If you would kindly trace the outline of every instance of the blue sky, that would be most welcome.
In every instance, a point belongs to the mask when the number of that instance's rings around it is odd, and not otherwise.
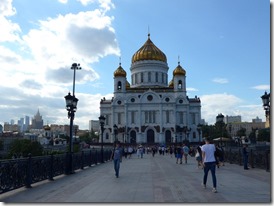
[[[4,29],[0,30],[0,51],[1,79],[0,123],[9,122],[12,118],[16,121],[21,117],[28,116],[33,117],[39,109],[46,124],[69,124],[65,107],[64,97],[72,88],[73,72],[70,68],[73,62],[81,64],[82,70],[76,72],[76,96],[79,100],[75,121],[82,129],[88,129],[88,120],[98,119],[99,113],[99,102],[102,97],[111,98],[113,91],[113,72],[118,68],[120,56],[122,67],[127,71],[127,80],[131,82],[130,73],[131,57],[146,42],[148,31],[154,44],[166,54],[169,67],[169,82],[173,71],[178,64],[178,55],[180,60],[180,64],[186,71],[186,79],[187,93],[189,97],[199,96],[202,103],[202,117],[208,124],[213,124],[219,112],[229,116],[236,115],[242,115],[242,121],[250,121],[257,117],[265,120],[264,111],[262,107],[261,95],[270,91],[270,1],[262,0],[160,0],[32,0],[1,0],[0,5],[0,23]]]

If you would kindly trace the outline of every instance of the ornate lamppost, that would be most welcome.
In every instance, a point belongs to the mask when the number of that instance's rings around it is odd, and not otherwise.
[[[117,143],[117,138],[118,128],[116,124],[114,124],[113,129],[114,129],[115,143]]]
[[[263,102],[263,106],[265,111],[266,121],[266,127],[269,127],[270,111],[270,93],[268,93],[265,91],[264,95],[261,96],[262,102]]]
[[[99,120],[100,125],[101,129],[101,163],[104,163],[104,157],[103,142],[104,144],[103,140],[103,136],[105,121],[105,117],[102,115],[100,115]]]
[[[68,112],[68,118],[70,118],[70,131],[69,150],[69,154],[68,169],[67,173],[70,174],[74,173],[73,168],[72,162],[73,146],[73,122],[77,108],[78,99],[75,96],[75,71],[81,69],[80,64],[74,63],[73,62],[71,69],[75,70],[74,71],[73,80],[73,95],[70,94],[70,92],[64,97],[66,102],[66,108]]]
[[[217,122],[220,126],[221,133],[220,142],[222,148],[222,140],[223,132],[223,128],[224,120],[223,122],[224,118],[224,115],[221,113],[217,115],[216,118]]]
[[[199,145],[201,142],[201,133],[202,125],[200,124],[197,125],[197,129],[199,136]]]
[[[191,130],[192,129],[187,127],[189,126],[185,126],[183,127],[183,131],[185,134],[185,144],[186,142],[186,137],[188,139],[189,134]]]

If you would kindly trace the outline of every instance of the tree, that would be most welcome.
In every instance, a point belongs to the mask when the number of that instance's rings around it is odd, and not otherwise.
[[[236,135],[239,137],[246,136],[246,129],[241,127],[237,132]]]
[[[260,129],[258,133],[258,141],[265,141],[270,142],[270,129],[268,128],[264,128],[266,129]]]
[[[36,141],[32,141],[27,139],[15,139],[11,144],[9,152],[9,156],[11,157],[14,155],[16,155],[18,157],[22,156],[25,157],[27,157],[29,153],[30,154],[33,156],[41,156],[43,152],[43,148],[41,144],[40,143]]]

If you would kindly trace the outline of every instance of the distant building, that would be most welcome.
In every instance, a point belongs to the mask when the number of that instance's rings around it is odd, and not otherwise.
[[[7,131],[16,132],[20,131],[20,126],[19,128],[17,124],[11,124],[7,122],[5,122],[4,125],[4,131]]]
[[[253,122],[254,119],[252,119],[252,122],[237,122],[229,123],[227,129],[229,133],[230,133],[232,137],[236,137],[237,135],[237,133],[241,128],[246,129],[246,136],[248,137],[252,131],[253,130],[257,130],[264,129],[265,127],[265,122]],[[229,126],[231,126],[231,131],[229,131]]]
[[[25,116],[25,122],[24,127],[24,131],[29,130],[30,124],[30,117],[29,116]]]
[[[241,116],[240,115],[236,116],[230,116],[226,115],[225,119],[224,117],[224,121],[227,125],[228,123],[232,123],[239,122],[237,123],[241,122]]]
[[[100,127],[99,122],[99,120],[90,120],[89,123],[89,131],[92,132],[90,131],[97,132],[99,131],[99,125]]]
[[[254,119],[252,119],[252,122],[255,123],[261,123],[262,122],[262,118],[261,120],[258,116]]]
[[[37,113],[32,120],[32,124],[31,128],[34,129],[43,129],[43,121],[42,117],[39,112],[39,108],[37,112]]]

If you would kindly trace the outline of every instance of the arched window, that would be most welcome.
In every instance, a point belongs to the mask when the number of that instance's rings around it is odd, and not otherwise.
[[[143,73],[141,73],[141,82],[143,82]]]
[[[122,88],[122,83],[119,81],[117,85],[117,90],[121,90]]]
[[[182,89],[182,81],[180,79],[178,82],[178,89]]]
[[[154,81],[158,82],[158,73],[157,71],[155,75],[157,76],[155,76],[156,80]]]
[[[148,82],[151,82],[151,72],[148,72]]]

